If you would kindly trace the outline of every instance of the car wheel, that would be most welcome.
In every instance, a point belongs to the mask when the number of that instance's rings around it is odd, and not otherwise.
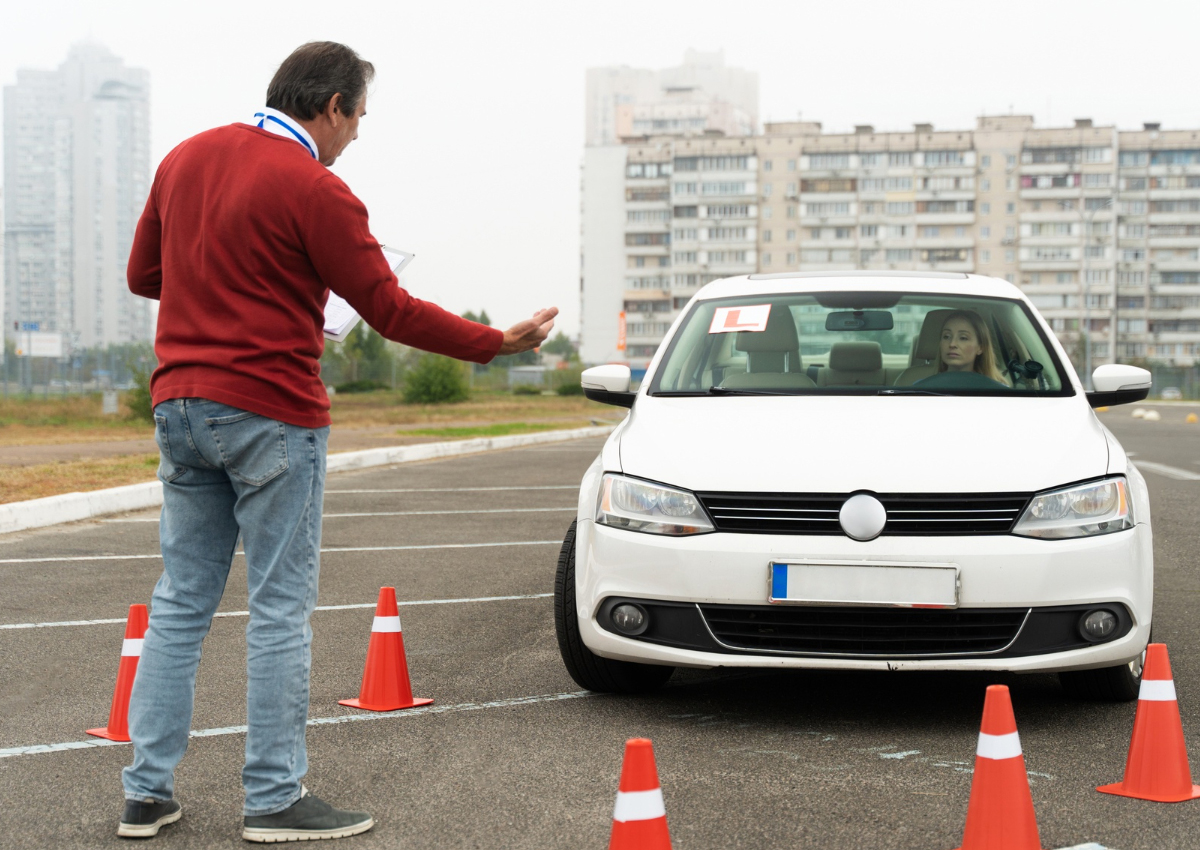
[[[1104,668],[1062,672],[1058,674],[1061,686],[1068,695],[1078,699],[1109,702],[1126,702],[1136,700],[1139,694],[1141,675],[1145,654],[1144,652],[1136,659],[1126,664]]]
[[[564,540],[558,559],[555,581],[554,606],[556,631],[561,656],[572,679],[580,686],[590,691],[630,694],[650,692],[664,685],[674,671],[672,666],[649,665],[604,658],[591,652],[584,644],[579,630],[576,606],[576,522],[572,522]]]

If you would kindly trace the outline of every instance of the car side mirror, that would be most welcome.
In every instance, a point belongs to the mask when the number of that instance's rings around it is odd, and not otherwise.
[[[1152,375],[1148,370],[1124,364],[1106,364],[1095,368],[1092,377],[1094,391],[1086,394],[1091,408],[1116,405],[1140,401],[1148,396],[1152,383]]]
[[[581,373],[581,383],[585,396],[589,399],[602,403],[631,408],[636,397],[636,393],[630,391],[631,371],[627,365],[608,364],[589,368]]]

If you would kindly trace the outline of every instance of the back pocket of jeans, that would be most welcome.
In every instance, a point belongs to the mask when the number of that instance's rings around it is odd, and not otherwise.
[[[281,422],[246,411],[226,416],[206,418],[205,421],[217,445],[227,472],[250,486],[262,486],[282,474],[288,467],[285,425]]]
[[[186,468],[176,465],[171,457],[167,428],[167,421],[165,416],[155,414],[155,439],[160,451],[160,461],[156,476],[165,483],[170,483],[177,479],[184,474]]]

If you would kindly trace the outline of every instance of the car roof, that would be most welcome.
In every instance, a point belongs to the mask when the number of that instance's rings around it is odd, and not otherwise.
[[[894,292],[925,292],[1024,300],[1024,296],[1016,286],[998,278],[960,273],[899,271],[830,271],[826,272],[794,272],[744,275],[716,280],[703,287],[695,296],[699,300],[754,295],[772,295],[814,292],[871,291]]]

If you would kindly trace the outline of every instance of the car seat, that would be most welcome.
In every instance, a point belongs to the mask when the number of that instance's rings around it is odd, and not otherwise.
[[[900,374],[894,382],[895,386],[909,386],[922,379],[937,373],[937,361],[940,354],[940,339],[942,329],[948,316],[955,311],[951,309],[934,309],[926,314],[912,354],[911,365]]]
[[[773,305],[764,331],[740,331],[736,333],[735,348],[747,354],[748,368],[746,372],[727,375],[722,385],[731,388],[778,388],[789,389],[814,387],[815,383],[803,372],[799,350],[799,341],[791,311],[784,305]]]
[[[837,342],[831,346],[829,354],[829,366],[820,369],[818,373],[818,385],[823,386],[839,386],[882,385],[886,384],[886,373],[882,364],[882,351],[879,343],[871,341]]]

